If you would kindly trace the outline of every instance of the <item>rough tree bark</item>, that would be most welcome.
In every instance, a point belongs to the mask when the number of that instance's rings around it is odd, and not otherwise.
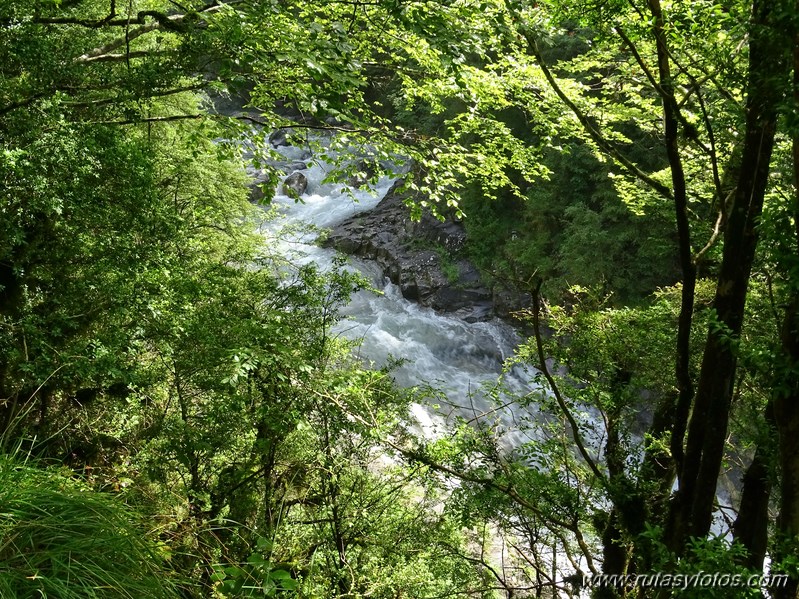
[[[782,360],[779,377],[774,396],[774,407],[779,449],[779,468],[781,475],[781,487],[780,510],[777,524],[779,541],[776,552],[776,562],[781,561],[783,557],[796,553],[799,548],[799,280],[794,279],[789,281],[791,297],[784,316],[781,339],[782,345]],[[795,244],[794,265],[799,259],[799,131],[794,130],[792,151],[794,178],[793,217]],[[799,24],[794,33],[793,60],[793,88],[794,111],[799,111]],[[776,589],[774,596],[778,599],[795,599],[799,594],[799,573],[788,571],[790,579],[785,588]],[[799,16],[799,2],[795,8]]]
[[[716,490],[728,428],[729,412],[737,364],[736,343],[741,330],[750,276],[758,239],[757,222],[762,210],[780,107],[790,70],[788,57],[791,39],[786,34],[790,13],[787,1],[755,0],[753,4],[749,49],[749,75],[747,85],[746,125],[738,184],[725,228],[723,255],[714,301],[716,324],[710,328],[705,346],[697,389],[687,435],[684,460],[679,474],[680,484],[674,499],[666,535],[673,549],[681,555],[688,537],[705,537],[710,530]]]
[[[746,550],[746,556],[741,561],[741,565],[752,570],[762,570],[768,547],[769,507],[772,489],[773,460],[776,448],[774,443],[761,442],[758,445],[752,460],[743,477],[741,499],[737,517],[733,525],[733,540]],[[770,433],[774,430],[775,424],[773,401],[769,401],[766,409],[765,418]]]

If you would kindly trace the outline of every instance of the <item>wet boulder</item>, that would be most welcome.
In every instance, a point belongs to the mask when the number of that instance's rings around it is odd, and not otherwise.
[[[250,171],[251,179],[249,186],[249,200],[254,203],[267,203],[274,192],[275,187],[275,183],[273,175],[268,169],[259,169],[258,170]]]
[[[270,134],[269,139],[270,144],[275,148],[285,146],[290,146],[291,144],[288,138],[289,136],[289,131],[286,129],[279,129]]]
[[[295,171],[299,171],[306,170],[309,166],[304,162],[298,161],[284,166],[282,169],[285,173],[289,174]]]
[[[334,227],[324,243],[341,251],[376,261],[386,277],[399,287],[404,297],[443,312],[453,312],[470,322],[491,319],[491,290],[482,284],[478,271],[469,261],[455,256],[462,246],[465,234],[460,223],[451,222],[444,224],[431,217],[424,218],[418,223],[411,223],[409,209],[404,202],[406,195],[397,182],[373,211],[357,214]]]
[[[306,191],[308,183],[307,177],[301,171],[295,171],[284,180],[281,190],[283,194],[292,197],[297,198],[303,194]]]

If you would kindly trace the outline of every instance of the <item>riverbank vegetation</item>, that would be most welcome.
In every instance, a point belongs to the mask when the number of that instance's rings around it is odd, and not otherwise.
[[[373,597],[722,596],[731,590],[597,587],[581,591],[582,575],[712,571],[787,574],[787,584],[769,589],[736,589],[737,596],[797,597],[799,525],[799,280],[797,276],[799,8],[788,0],[574,3],[566,1],[329,2],[105,0],[6,0],[0,3],[0,545],[0,593],[4,597]],[[268,169],[268,134],[281,126],[297,137],[324,130],[380,160],[404,155],[414,163],[415,215],[427,208],[466,219],[471,257],[495,280],[530,292],[530,337],[515,359],[542,391],[516,398],[499,384],[483,391],[513,405],[528,442],[509,448],[501,425],[489,419],[452,423],[451,432],[433,441],[406,429],[411,402],[434,403],[429,390],[395,388],[389,367],[374,370],[351,357],[351,346],[329,332],[347,298],[366,283],[345,270],[296,265],[276,251],[278,234],[258,232],[265,208],[250,204],[245,162]],[[246,111],[218,109],[230,95],[250,100]]]

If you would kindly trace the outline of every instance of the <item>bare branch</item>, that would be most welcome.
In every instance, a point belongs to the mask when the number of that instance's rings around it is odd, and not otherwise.
[[[714,227],[713,233],[704,247],[694,256],[693,261],[695,265],[699,264],[707,252],[713,247],[719,238],[721,230],[721,225],[724,215],[724,211],[720,209]],[[734,193],[736,189],[733,189],[723,203],[726,204]]]
[[[613,29],[625,43],[645,75],[650,84],[658,93],[663,99],[672,98],[668,96],[657,81],[654,75],[639,53],[637,48],[619,25],[615,25]]]

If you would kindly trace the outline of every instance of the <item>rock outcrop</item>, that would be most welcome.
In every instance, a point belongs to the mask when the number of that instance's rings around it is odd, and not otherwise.
[[[373,210],[351,217],[333,228],[324,243],[345,253],[376,261],[390,280],[399,286],[404,297],[443,312],[451,312],[469,322],[487,320],[495,316],[507,317],[511,310],[522,306],[508,301],[497,302],[496,294],[484,284],[476,267],[466,259],[457,257],[465,245],[466,233],[461,223],[450,219],[441,222],[426,213],[418,223],[410,220],[410,211],[406,203],[410,196],[400,191],[399,181],[389,191],[381,202]]]
[[[385,275],[400,288],[404,297],[440,311],[453,313],[469,322],[487,320],[496,316],[507,319],[514,312],[530,304],[530,298],[515,291],[489,288],[483,281],[477,268],[468,260],[460,257],[466,241],[466,233],[461,223],[450,219],[442,222],[426,213],[419,222],[412,222],[407,204],[410,195],[399,191],[399,181],[374,209],[347,219],[334,228],[324,243],[345,253],[376,261]],[[273,165],[288,175],[283,182],[267,169],[251,170],[250,200],[259,203],[268,203],[265,192],[279,187],[282,194],[297,198],[306,191],[308,181],[302,171],[308,168],[307,155],[292,163]],[[260,116],[259,110],[247,107],[246,95],[239,97],[214,97],[213,102],[218,113],[233,116]],[[378,171],[379,164],[360,159],[352,165],[352,173],[346,182],[351,188],[362,188]],[[269,137],[270,145],[275,148],[291,145],[290,129],[284,128],[273,132]],[[286,108],[286,117],[302,121],[302,115],[294,115]],[[341,122],[327,121],[330,125],[345,126]]]

